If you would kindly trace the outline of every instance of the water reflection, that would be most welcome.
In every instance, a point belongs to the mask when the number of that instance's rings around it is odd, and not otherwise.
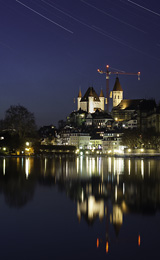
[[[6,162],[6,159],[4,157],[3,162],[3,175],[5,175]]]
[[[71,200],[75,202],[76,212],[76,216],[81,224],[84,219],[88,225],[93,225],[97,219],[101,222],[105,220],[105,230],[102,231],[105,235],[105,239],[97,235],[95,242],[95,246],[99,249],[103,242],[107,254],[110,250],[112,241],[114,236],[118,237],[123,225],[125,225],[125,219],[127,215],[135,214],[152,215],[156,213],[159,209],[160,203],[160,161],[155,159],[131,159],[108,157],[95,157],[89,156],[71,157],[62,155],[54,158],[0,158],[0,186],[1,196],[4,195],[6,204],[10,207],[19,208],[23,207],[32,200],[37,186],[53,187],[57,186],[59,191],[64,191]],[[141,243],[140,229],[136,234],[136,243],[139,247]]]
[[[92,181],[99,184],[96,192],[102,196],[110,196],[115,198],[117,202],[119,195],[125,196],[127,191],[129,193],[127,199],[135,194],[135,199],[138,198],[138,193],[140,188],[147,189],[147,194],[144,196],[150,195],[148,190],[153,189],[152,185],[159,185],[160,176],[159,171],[160,165],[160,161],[155,159],[129,159],[109,157],[107,158],[103,157],[81,156],[76,158],[72,157],[61,156],[56,158],[2,158],[0,161],[1,172],[0,179],[3,175],[3,181],[12,179],[14,174],[14,180],[23,179],[25,174],[26,181],[38,182],[43,179],[45,181],[48,177],[52,183],[60,181],[65,183],[67,181],[73,182],[75,181],[79,182],[83,181],[90,182],[86,186],[89,191],[89,184],[93,187]],[[83,192],[85,197],[85,189],[83,186]],[[91,190],[89,195],[93,195],[92,190]],[[156,190],[154,188],[153,193],[154,194]]]

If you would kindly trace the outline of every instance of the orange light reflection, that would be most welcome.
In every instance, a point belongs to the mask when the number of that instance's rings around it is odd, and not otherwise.
[[[108,253],[109,249],[109,245],[107,241],[106,243],[106,253]]]
[[[99,246],[99,238],[97,238],[97,249]]]
[[[141,242],[141,238],[139,234],[138,239],[138,246],[140,246]]]

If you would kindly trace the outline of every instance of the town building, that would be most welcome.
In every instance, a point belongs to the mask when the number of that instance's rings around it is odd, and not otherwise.
[[[98,150],[96,149],[102,150],[102,145],[103,137],[102,137],[99,135],[95,135],[91,137],[90,140],[90,147],[91,149],[95,149]]]
[[[96,128],[111,128],[113,121],[114,121],[110,114],[108,114],[108,113],[104,111],[99,111],[98,108],[95,112],[95,113],[90,114],[90,113],[86,116],[86,120],[85,125],[88,126],[94,126]]]
[[[124,149],[121,145],[121,141],[123,133],[115,131],[112,131],[104,133],[103,138],[102,145],[102,149],[103,153],[123,153],[123,149]]]
[[[90,145],[89,142],[90,144],[90,134],[88,133],[84,133],[72,132],[74,133],[70,133],[69,145],[76,146],[77,149],[88,149]]]

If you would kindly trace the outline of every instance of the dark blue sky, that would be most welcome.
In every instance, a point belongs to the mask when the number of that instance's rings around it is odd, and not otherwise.
[[[125,0],[23,0],[18,1],[14,0],[0,0],[0,85],[1,89],[0,102],[0,119],[4,118],[4,113],[9,106],[18,104],[22,105],[35,114],[37,125],[57,124],[58,120],[63,119],[77,107],[72,101],[76,98],[80,87],[83,95],[88,87],[92,85],[99,94],[102,87],[105,94],[106,81],[105,76],[97,73],[97,68],[104,70],[107,64],[116,69],[128,72],[141,72],[141,80],[137,81],[137,76],[129,76],[125,75],[119,76],[122,87],[124,91],[124,98],[155,98],[158,103],[160,98],[160,1],[154,0],[135,0],[133,1]],[[115,75],[110,76],[110,89],[112,89],[115,81]]]

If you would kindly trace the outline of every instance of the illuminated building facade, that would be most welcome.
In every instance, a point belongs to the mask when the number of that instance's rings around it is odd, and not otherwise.
[[[123,122],[122,127],[125,129],[136,129],[137,127],[137,119],[130,119],[132,120],[124,121]]]
[[[113,119],[111,116],[111,115],[104,111],[99,111],[98,108],[95,112],[95,113],[90,114],[90,112],[86,117],[85,125],[88,126],[95,126],[97,128],[109,128],[111,127],[114,120]]]
[[[104,133],[102,145],[102,149],[103,153],[120,153],[124,150],[123,149],[123,147],[121,147],[121,144],[122,133],[112,132],[106,132],[108,133]],[[122,149],[120,149],[120,148],[122,148]]]
[[[123,99],[123,90],[120,84],[119,79],[117,76],[113,90],[113,107],[117,106]]]
[[[105,101],[104,95],[102,89],[101,90],[100,95],[98,96],[93,87],[89,87],[86,92],[84,96],[82,98],[82,94],[80,89],[77,100],[77,110],[79,110],[80,109],[89,113],[94,113],[97,109],[101,111],[104,111],[104,99]]]
[[[90,147],[93,149],[102,149],[102,143],[103,137],[99,136],[92,136],[90,139]]]
[[[82,149],[87,149],[89,147],[90,137],[89,133],[71,133],[70,135],[69,144],[75,146],[77,147],[75,148]]]

